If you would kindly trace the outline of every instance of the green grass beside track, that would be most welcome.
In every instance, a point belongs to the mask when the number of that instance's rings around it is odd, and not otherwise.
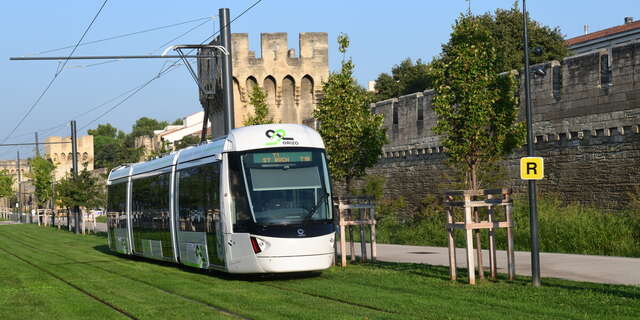
[[[468,286],[464,281],[450,282],[447,268],[413,264],[381,263],[335,267],[318,274],[307,275],[251,276],[232,276],[220,273],[205,273],[164,263],[129,258],[109,253],[105,237],[76,235],[63,231],[31,225],[0,225],[0,319],[69,319],[80,318],[103,319],[132,317],[143,319],[188,319],[237,318],[266,319],[454,319],[636,319],[640,318],[640,287],[584,283],[543,278],[544,287],[532,288],[525,276],[512,283],[503,279],[496,282],[482,281],[476,286]]]

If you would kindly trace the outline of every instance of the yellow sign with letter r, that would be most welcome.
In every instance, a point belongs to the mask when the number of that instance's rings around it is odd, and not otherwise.
[[[542,157],[524,157],[520,159],[520,175],[522,180],[542,180],[544,177],[544,162]]]

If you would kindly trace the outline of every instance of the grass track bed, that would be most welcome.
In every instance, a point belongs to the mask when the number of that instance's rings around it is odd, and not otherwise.
[[[543,288],[531,288],[526,277],[515,281],[480,282],[476,287],[449,281],[447,268],[412,264],[381,263],[370,265],[352,265],[347,268],[332,268],[317,276],[240,277],[216,273],[209,274],[168,264],[122,257],[108,252],[105,237],[79,236],[66,232],[29,225],[0,226],[0,247],[72,283],[140,319],[190,318],[315,319],[416,319],[469,318],[492,319],[640,319],[640,287],[583,283],[545,278]],[[0,250],[0,319],[85,318],[126,318],[56,279]]]

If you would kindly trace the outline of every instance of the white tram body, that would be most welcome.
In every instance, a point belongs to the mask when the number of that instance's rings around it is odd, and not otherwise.
[[[270,124],[233,129],[228,136],[195,147],[191,147],[151,161],[122,166],[112,170],[108,179],[108,237],[111,250],[125,254],[175,262],[199,268],[223,270],[232,273],[273,273],[324,270],[332,265],[335,250],[331,200],[332,193],[323,141],[317,132],[305,126],[290,124]]]

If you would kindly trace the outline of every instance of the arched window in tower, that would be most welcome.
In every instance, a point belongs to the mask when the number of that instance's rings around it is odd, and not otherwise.
[[[246,87],[247,97],[249,97],[253,89],[257,84],[257,80],[253,76],[249,76],[246,81]]]
[[[60,159],[61,161],[65,161],[66,160],[66,156],[65,153],[61,153],[60,155]]]
[[[88,159],[88,153],[86,152],[85,151],[82,155],[82,161],[87,161]]]
[[[282,119],[279,111],[276,107],[276,84],[275,79],[271,76],[267,76],[264,80],[263,84],[263,88],[267,94],[267,98],[266,98],[270,113],[274,118],[276,122]]]
[[[298,123],[298,112],[295,102],[295,83],[294,79],[290,76],[286,76],[283,80],[282,87],[282,99],[281,118],[283,123]]]
[[[312,115],[314,107],[314,82],[312,77],[306,74],[301,81],[301,95],[300,100],[301,109],[300,107],[301,116],[301,120],[312,118]]]

